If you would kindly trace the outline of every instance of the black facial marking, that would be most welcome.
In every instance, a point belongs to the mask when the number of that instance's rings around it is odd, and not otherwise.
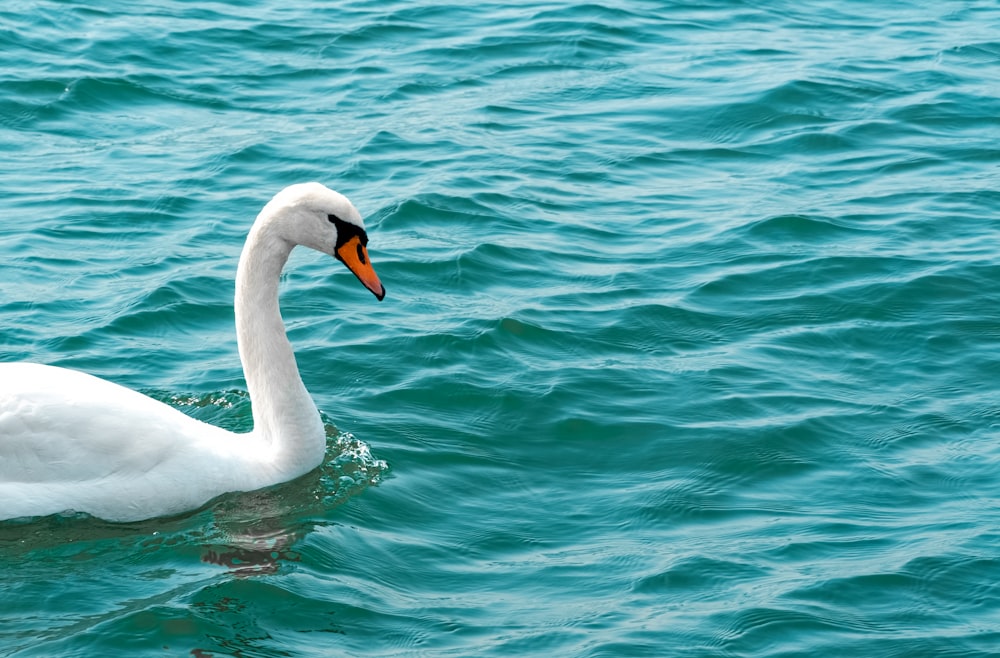
[[[348,241],[355,237],[359,238],[359,257],[361,253],[360,247],[368,245],[368,238],[366,232],[361,228],[354,224],[345,221],[333,214],[328,214],[328,219],[336,228],[338,236],[337,237],[336,249],[339,249]],[[365,260],[361,257],[363,264]]]
[[[357,254],[359,261],[362,265],[366,265],[365,251],[364,246],[359,242],[357,246]]]

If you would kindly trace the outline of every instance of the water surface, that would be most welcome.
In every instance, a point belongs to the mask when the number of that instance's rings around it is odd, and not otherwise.
[[[304,380],[329,424],[328,458],[314,474],[267,491],[230,495],[182,517],[121,525],[72,516],[0,523],[0,654],[7,656],[315,656],[488,655],[633,656],[989,656],[1000,648],[1000,480],[998,178],[1000,131],[1000,9],[988,2],[631,2],[606,5],[535,2],[452,7],[416,2],[133,3],[116,9],[40,0],[0,8],[0,142],[7,166],[0,168],[0,357],[79,368],[134,388],[230,429],[249,430],[251,418],[232,328],[232,281],[245,232],[261,205],[286,184],[317,179],[349,196],[368,218],[371,257],[389,293],[380,305],[336,261],[296,252],[282,283],[283,310]]]

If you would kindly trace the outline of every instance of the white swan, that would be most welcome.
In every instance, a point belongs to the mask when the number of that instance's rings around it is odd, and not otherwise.
[[[132,390],[77,371],[31,363],[0,363],[0,519],[47,515],[71,510],[113,521],[134,521],[193,510],[224,492],[253,490],[298,477],[322,463],[326,436],[318,411],[302,383],[277,305],[279,275],[294,245],[304,245],[340,259],[380,301],[386,293],[369,261],[366,249],[367,237],[360,214],[347,198],[315,182],[285,188],[263,208],[248,234],[236,275],[235,312],[239,352],[251,400],[254,430],[240,435],[198,421],[167,405]]]

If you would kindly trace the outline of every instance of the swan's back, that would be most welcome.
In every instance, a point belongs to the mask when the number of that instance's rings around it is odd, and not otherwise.
[[[220,481],[228,483],[230,490],[253,489],[260,484],[238,481],[257,470],[244,468],[249,460],[260,459],[253,435],[235,435],[192,418],[175,409],[142,394],[82,372],[32,363],[0,363],[0,499],[3,503],[0,518],[56,513],[71,509],[118,521],[175,513],[202,505],[219,490]]]

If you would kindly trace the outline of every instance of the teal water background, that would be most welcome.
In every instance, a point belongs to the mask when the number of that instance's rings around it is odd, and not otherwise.
[[[0,360],[31,360],[82,369],[137,389],[231,429],[248,430],[250,414],[232,328],[233,277],[243,238],[258,209],[285,184],[316,179],[348,195],[368,218],[371,257],[389,293],[380,305],[331,259],[296,251],[284,278],[282,305],[305,382],[331,426],[329,457],[317,472],[269,491],[231,495],[182,517],[123,525],[70,516],[0,523],[0,656],[1000,656],[1000,221],[1000,8],[993,2],[725,1],[441,5],[417,0],[90,3],[16,0],[0,7]]]

